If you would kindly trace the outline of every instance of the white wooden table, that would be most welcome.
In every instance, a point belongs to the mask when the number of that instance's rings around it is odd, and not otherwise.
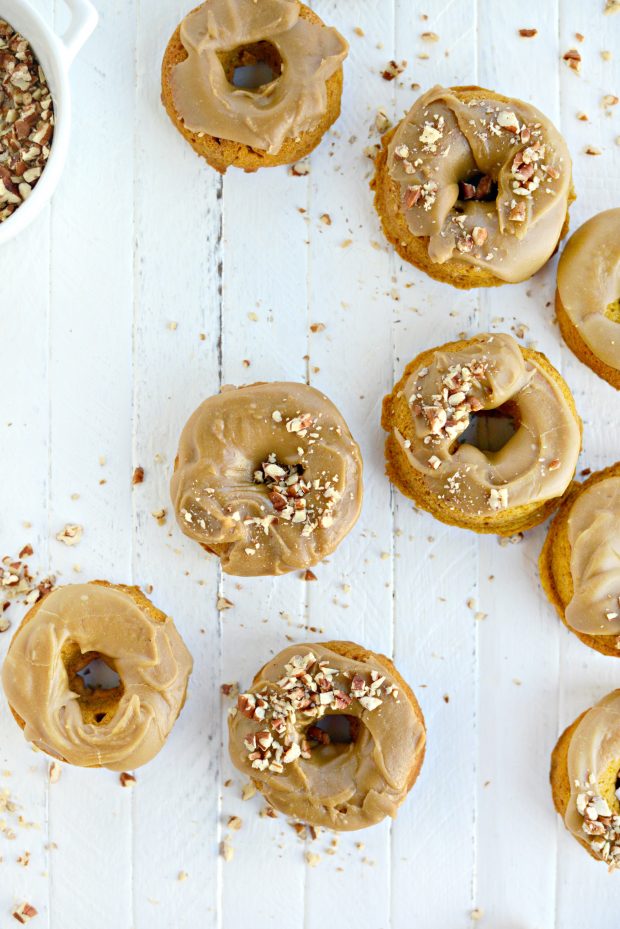
[[[9,929],[13,905],[26,900],[38,908],[37,929],[266,929],[271,926],[295,929],[458,929],[472,925],[475,908],[487,929],[617,929],[620,881],[571,839],[552,808],[548,779],[549,756],[559,730],[619,682],[620,664],[586,649],[562,627],[540,590],[536,565],[545,527],[514,545],[445,527],[392,491],[383,471],[380,401],[408,360],[424,348],[469,332],[524,329],[523,343],[542,349],[567,377],[585,424],[582,467],[598,468],[620,458],[617,393],[581,365],[562,344],[553,317],[555,261],[526,285],[463,293],[433,282],[399,261],[384,242],[367,185],[372,168],[363,150],[378,138],[373,123],[379,106],[398,119],[417,96],[410,84],[479,84],[532,101],[558,123],[571,146],[578,199],[571,212],[572,228],[600,209],[620,205],[620,105],[606,117],[600,98],[620,91],[620,16],[602,16],[603,1],[433,0],[316,0],[313,7],[349,39],[342,117],[310,160],[311,174],[297,178],[284,169],[220,177],[199,160],[172,127],[160,104],[159,64],[169,34],[190,6],[187,0],[112,0],[100,4],[101,24],[73,67],[74,129],[69,163],[50,210],[25,233],[3,248],[0,314],[0,554],[15,555],[26,541],[34,545],[33,565],[65,582],[98,578],[153,585],[153,601],[173,615],[196,660],[187,704],[162,754],[125,790],[114,773],[64,767],[58,783],[48,784],[46,757],[30,751],[3,702],[0,711],[0,790],[8,788],[34,829],[15,824],[16,840],[0,835],[0,929]],[[262,379],[307,379],[337,402],[362,447],[366,472],[365,507],[355,530],[310,585],[296,577],[231,580],[168,520],[160,527],[151,512],[169,506],[167,486],[180,428],[196,405],[222,385]],[[221,682],[247,681],[265,659],[287,642],[346,637],[391,655],[420,698],[428,726],[428,751],[422,774],[396,821],[333,842],[329,833],[305,844],[283,818],[260,817],[261,797],[241,802],[241,782],[228,761]],[[217,851],[231,814],[242,816],[242,829],[229,835],[235,858],[226,863]],[[81,544],[67,549],[54,536],[69,521],[85,526]],[[37,0],[36,6],[62,29],[67,14],[60,0]],[[409,61],[402,78],[387,83],[379,74],[390,58]],[[560,59],[573,46],[584,56],[579,76]],[[145,467],[144,484],[130,486],[135,466]],[[215,601],[223,594],[235,605],[219,615]],[[519,38],[521,27],[537,27],[536,38]],[[0,636],[0,658],[8,647],[11,631]],[[436,44],[421,40],[424,30],[438,33]],[[32,857],[26,868],[16,861],[27,849]],[[587,144],[603,150],[599,157],[584,154]],[[305,852],[321,858],[310,868]]]

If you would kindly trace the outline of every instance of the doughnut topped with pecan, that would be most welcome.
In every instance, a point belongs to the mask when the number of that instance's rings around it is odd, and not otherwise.
[[[448,343],[421,353],[406,368],[402,378],[384,400],[382,424],[387,433],[386,454],[388,475],[400,490],[441,521],[476,531],[510,535],[542,522],[558,504],[573,477],[580,448],[581,425],[568,386],[542,353],[522,348],[507,334],[481,334],[467,341]]]
[[[553,751],[551,767],[551,782],[554,804],[566,827],[591,856],[606,863],[610,872],[620,868],[620,803],[618,785],[620,774],[620,690],[615,690],[604,697],[595,705],[580,715],[563,733]]]
[[[229,720],[229,748],[232,761],[238,769],[251,778],[272,806],[297,820],[337,830],[355,830],[378,823],[387,816],[394,816],[420,772],[425,750],[425,728],[423,716],[415,697],[390,660],[348,641],[290,646],[267,663],[256,675],[250,689],[240,695]]]
[[[205,401],[191,416],[182,433],[170,489],[177,519],[184,533],[220,557],[224,572],[236,575],[276,575],[312,566],[333,552],[358,519],[362,498],[362,463],[360,451],[339,411],[322,393],[304,384],[278,382],[223,389],[221,393]]]
[[[376,162],[375,201],[385,233],[401,256],[434,278],[464,288],[514,283],[528,279],[547,262],[567,228],[567,210],[572,199],[571,158],[562,136],[539,110],[527,103],[477,87],[433,88],[422,96],[393,131],[386,134]]]

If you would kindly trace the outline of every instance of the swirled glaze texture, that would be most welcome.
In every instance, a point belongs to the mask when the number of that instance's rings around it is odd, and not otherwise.
[[[301,19],[299,3],[289,0],[208,0],[182,20],[181,40],[189,57],[174,67],[171,80],[175,108],[189,130],[237,142],[274,154],[278,152],[287,138],[294,138],[317,125],[327,110],[326,82],[341,65],[348,52],[348,44],[336,29]],[[218,51],[226,51],[266,40],[276,48],[282,61],[282,73],[256,90],[243,89],[229,83],[218,56]]]
[[[226,389],[205,401],[191,416],[181,434],[175,471],[171,483],[171,494],[177,519],[184,533],[220,556],[224,572],[237,575],[276,575],[311,566],[332,553],[357,520],[362,503],[362,463],[360,451],[339,411],[322,393],[303,384],[278,382]]]
[[[95,582],[62,587],[52,592],[31,610],[13,637],[2,671],[2,682],[9,705],[23,722],[25,737],[41,750],[72,764],[87,767],[99,766],[119,771],[136,768],[151,760],[161,749],[179,713],[184,700],[192,659],[171,619],[158,611],[134,588],[123,588]],[[101,725],[84,722],[78,695],[70,689],[68,675],[62,656],[64,646],[76,643],[83,654],[96,653],[109,660],[119,676],[123,691],[112,719]]]
[[[413,427],[406,441],[397,429],[395,434],[411,465],[424,476],[425,483],[451,510],[476,516],[485,516],[518,506],[561,496],[573,477],[580,448],[580,428],[576,417],[559,387],[535,361],[525,357],[516,341],[507,334],[482,334],[456,350],[443,349],[435,352],[430,364],[413,372],[403,387],[404,398],[408,401]],[[505,405],[514,413],[518,429],[499,451],[484,451],[460,438],[469,426],[472,414],[499,409]]]
[[[587,221],[571,236],[563,252],[558,265],[558,292],[565,311],[583,339],[594,354],[606,364],[620,371],[620,209],[613,209],[598,214]]]
[[[353,830],[373,825],[387,816],[394,817],[418,773],[426,745],[423,718],[412,694],[408,695],[381,658],[348,642],[289,646],[264,666],[258,673],[249,691],[238,698],[238,705],[229,718],[229,749],[234,766],[257,782],[266,799],[277,809],[298,820],[339,830]],[[347,744],[323,743],[317,724],[327,716],[344,714],[356,725],[357,736]],[[363,661],[349,657],[348,651],[364,655]]]
[[[570,569],[573,583],[573,595],[565,610],[566,622],[575,630],[593,635],[612,635],[620,633],[620,477],[610,476],[587,487],[579,494],[571,507],[568,519],[568,536],[571,549]]]
[[[528,279],[548,260],[558,243],[566,216],[571,186],[571,160],[565,141],[549,120],[535,107],[516,99],[504,103],[486,96],[481,88],[479,98],[464,103],[448,89],[436,86],[420,97],[396,129],[388,150],[388,172],[400,189],[402,208],[410,231],[417,237],[428,237],[428,254],[433,262],[443,263],[453,257],[487,269],[504,282],[516,282]],[[484,191],[479,185],[484,178]]]

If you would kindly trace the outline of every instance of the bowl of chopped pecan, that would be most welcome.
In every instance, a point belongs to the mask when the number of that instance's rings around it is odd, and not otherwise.
[[[68,149],[71,117],[69,71],[72,61],[96,26],[98,15],[90,0],[66,0],[72,17],[67,30],[60,38],[26,0],[0,0],[0,244],[15,236],[39,214],[51,198],[61,175]]]

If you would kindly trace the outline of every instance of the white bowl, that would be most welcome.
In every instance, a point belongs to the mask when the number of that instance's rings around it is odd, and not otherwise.
[[[49,201],[58,183],[66,158],[69,143],[71,114],[69,72],[70,66],[77,53],[93,31],[97,23],[98,15],[90,0],[65,0],[71,12],[70,26],[62,37],[56,35],[26,0],[0,0],[0,18],[4,19],[29,42],[46,76],[53,100],[55,122],[50,154],[41,176],[28,198],[0,226],[0,244],[15,236],[35,219]]]

